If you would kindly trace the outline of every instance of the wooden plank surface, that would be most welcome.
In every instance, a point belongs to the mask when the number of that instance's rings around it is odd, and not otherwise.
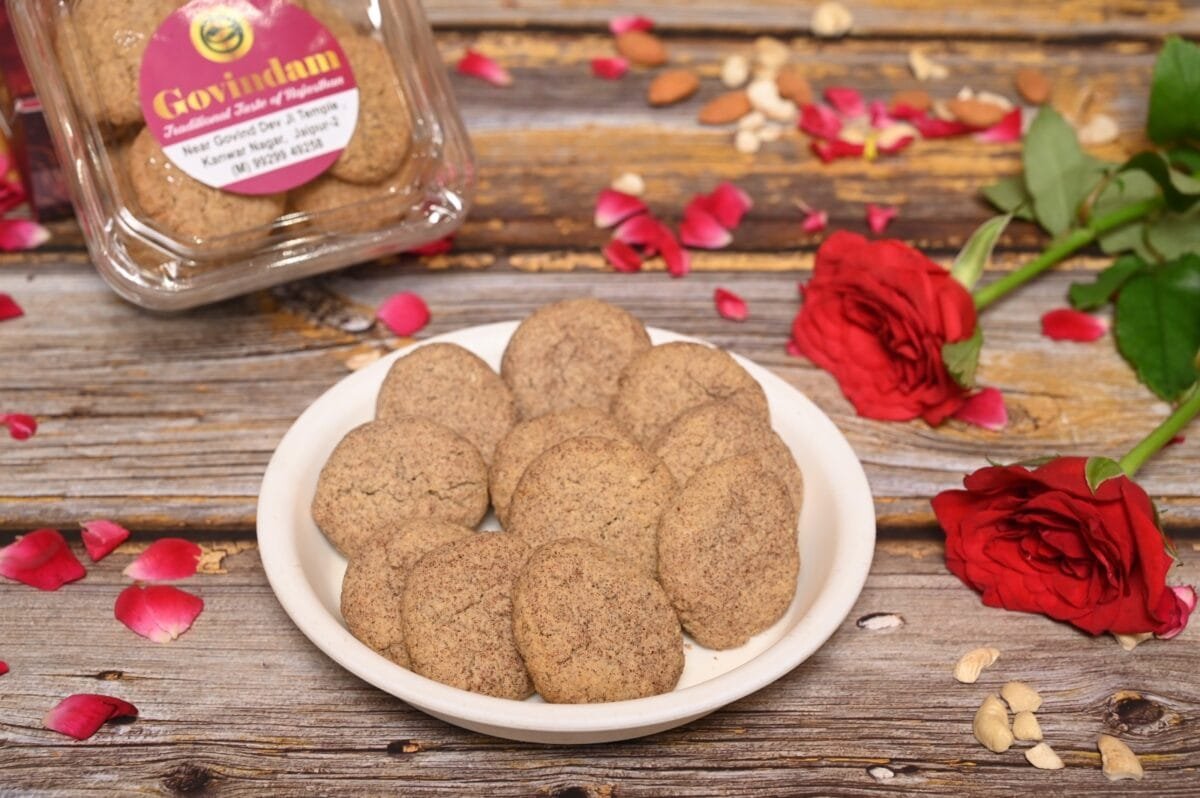
[[[684,727],[635,741],[587,747],[558,747],[501,741],[448,726],[355,679],[311,646],[292,625],[272,596],[254,549],[224,558],[225,574],[201,575],[184,584],[208,603],[193,629],[173,644],[159,646],[136,637],[111,618],[111,603],[126,581],[119,573],[133,556],[121,549],[80,582],[52,594],[0,583],[0,606],[22,609],[0,613],[0,654],[13,668],[0,684],[0,792],[85,795],[214,794],[223,796],[365,794],[441,795],[660,796],[860,795],[916,791],[931,795],[1096,794],[1194,796],[1200,759],[1193,722],[1200,705],[1200,685],[1194,675],[1200,630],[1194,626],[1172,643],[1150,642],[1127,654],[1110,637],[1090,638],[1043,618],[989,609],[945,571],[936,540],[881,541],[866,589],[840,630],[812,658],[771,686]],[[993,755],[973,741],[970,722],[981,699],[1010,679],[1028,680],[1046,699],[1038,715],[1046,737],[1068,765],[1062,772],[1035,771],[1018,750]],[[73,692],[100,692],[131,700],[142,712],[133,724],[107,727],[85,744],[42,730],[41,717],[58,699]],[[1119,735],[1142,757],[1146,780],[1109,785],[1100,771],[1094,742],[1101,732]],[[960,654],[978,644],[995,644],[1003,655],[975,686],[956,684],[950,672]],[[873,613],[898,614],[904,624],[882,632],[859,627],[855,621]],[[1186,545],[1179,580],[1200,581],[1200,551]]]

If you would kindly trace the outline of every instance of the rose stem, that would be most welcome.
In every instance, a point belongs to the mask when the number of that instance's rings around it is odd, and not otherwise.
[[[1107,232],[1144,217],[1163,205],[1162,197],[1154,197],[1124,207],[1105,215],[1094,218],[1085,226],[1071,230],[1068,235],[1056,241],[1035,259],[1024,266],[977,290],[974,294],[974,302],[977,310],[983,310],[1005,295],[1026,283]]]
[[[1118,463],[1126,475],[1132,478],[1145,463],[1162,448],[1200,412],[1200,379],[1188,392],[1175,410],[1167,419],[1136,445]]]

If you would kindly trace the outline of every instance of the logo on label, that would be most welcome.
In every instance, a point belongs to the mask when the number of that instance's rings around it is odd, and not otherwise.
[[[217,6],[195,17],[192,21],[190,33],[192,42],[198,52],[208,60],[219,63],[227,63],[238,60],[247,54],[253,46],[254,38],[253,28],[245,15],[227,6]]]

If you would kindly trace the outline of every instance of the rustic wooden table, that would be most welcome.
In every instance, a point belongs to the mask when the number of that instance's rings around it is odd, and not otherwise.
[[[905,65],[909,48],[924,45],[953,70],[945,94],[962,84],[1009,93],[1017,66],[1036,63],[1057,79],[1062,103],[1098,102],[1129,132],[1141,129],[1151,63],[1164,33],[1200,34],[1200,8],[1187,0],[955,3],[926,0],[847,0],[858,21],[852,39],[823,43],[807,37],[808,0],[666,1],[644,8],[554,0],[438,2],[429,6],[448,62],[470,41],[510,63],[517,82],[506,90],[456,77],[455,85],[481,164],[478,205],[450,256],[394,259],[169,318],[144,313],[114,297],[93,273],[76,230],[66,225],[42,252],[0,260],[0,290],[17,296],[28,316],[0,328],[0,409],[38,414],[42,430],[28,443],[0,442],[0,543],[38,526],[72,529],[84,518],[111,517],[135,529],[136,539],[78,583],[52,594],[0,583],[0,655],[14,670],[0,681],[0,794],[465,794],[558,796],[860,794],[877,792],[1197,795],[1200,791],[1200,629],[1126,653],[1108,637],[1092,639],[1050,620],[989,609],[945,570],[928,499],[992,457],[1009,461],[1047,453],[1121,454],[1168,411],[1135,381],[1107,338],[1093,345],[1051,344],[1039,335],[1039,315],[1063,302],[1067,284],[1104,261],[1084,256],[985,314],[984,378],[1007,396],[1012,422],[1002,435],[958,425],[886,424],[857,419],[829,376],[783,351],[814,244],[799,231],[796,199],[830,210],[833,228],[862,229],[865,201],[900,204],[891,232],[946,260],[989,211],[972,197],[981,184],[1018,170],[1016,145],[981,147],[965,140],[922,142],[892,161],[819,164],[796,137],[748,157],[734,153],[727,134],[695,125],[696,100],[664,111],[644,105],[645,74],[610,83],[589,77],[586,60],[609,51],[606,21],[617,12],[650,11],[679,61],[695,63],[713,87],[719,60],[767,32],[790,40],[817,86],[844,82],[879,97],[915,84]],[[351,356],[400,344],[377,329],[349,332],[382,298],[399,289],[419,291],[434,311],[427,335],[522,316],[544,301],[589,294],[620,303],[652,324],[711,339],[768,366],[812,398],[846,433],[867,470],[875,498],[880,538],[867,587],[839,632],[815,656],[776,683],[701,720],[646,739],[591,747],[562,748],[502,741],[446,725],[355,679],[316,650],[285,617],[266,582],[254,543],[255,496],[267,459],[286,428],[309,402],[346,373]],[[594,193],[626,169],[645,176],[651,202],[668,208],[726,178],[746,187],[757,203],[731,250],[698,256],[688,278],[606,273],[598,251],[605,236],[590,224]],[[132,636],[110,614],[128,552],[165,533],[194,537],[207,549],[202,575],[190,583],[208,607],[189,634],[162,647]],[[1056,773],[1034,770],[1017,751],[993,756],[971,739],[971,719],[984,691],[1009,678],[1026,679],[1046,696],[1041,725],[1068,767]],[[1200,430],[1147,467],[1143,481],[1181,547],[1178,580],[1200,583]],[[109,692],[137,703],[142,718],[79,744],[41,728],[46,708],[73,692]],[[1142,755],[1146,780],[1109,785],[1099,770],[1096,736],[1117,733]],[[960,652],[989,642],[1004,651],[995,676],[972,688],[955,684],[949,673]],[[1019,224],[1005,237],[995,268],[1009,269],[1045,242],[1034,228]],[[718,319],[710,300],[715,286],[731,287],[748,299],[753,315],[742,325]],[[862,622],[873,613],[896,614],[903,622],[882,631]],[[1118,157],[1135,133],[1100,154]]]

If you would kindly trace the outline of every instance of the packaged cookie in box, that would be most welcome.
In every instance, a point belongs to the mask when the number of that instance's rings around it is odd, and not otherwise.
[[[415,0],[6,0],[70,182],[74,205],[98,270],[118,293],[137,304],[163,311],[186,308],[418,246],[453,232],[466,213],[474,175],[470,149],[428,26]]]

